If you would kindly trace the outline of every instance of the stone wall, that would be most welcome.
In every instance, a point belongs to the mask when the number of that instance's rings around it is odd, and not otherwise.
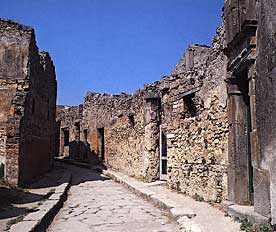
[[[14,90],[12,83],[9,84],[5,81],[1,81],[0,79],[0,165],[5,166],[6,154],[6,125],[8,117],[9,112],[11,107],[12,99],[15,93],[15,88]]]
[[[11,184],[16,185],[19,180],[19,175],[20,131],[20,121],[24,112],[24,102],[26,95],[26,93],[23,88],[28,88],[30,82],[26,80],[28,76],[29,49],[33,31],[31,27],[22,27],[14,22],[2,20],[0,24],[0,66],[1,88],[6,91],[12,93],[6,103],[6,110],[0,109],[5,115],[4,126],[6,130],[7,139],[6,142],[6,173],[7,181]],[[3,94],[4,90],[0,90]]]
[[[52,161],[52,154],[56,152],[54,148],[56,145],[55,129],[56,107],[56,83],[54,67],[48,53],[39,53],[36,44],[34,31],[32,28],[7,20],[0,20],[0,97],[5,100],[1,102],[0,107],[1,115],[0,120],[1,128],[6,131],[5,176],[10,185],[23,185],[31,181],[32,178],[46,171],[51,167]]]
[[[259,151],[258,155],[255,160],[255,166],[258,173],[258,180],[256,177],[255,182],[259,196],[256,200],[256,210],[264,215],[270,216],[270,208],[271,212],[272,223],[276,224],[276,170],[275,166],[276,162],[275,156],[276,146],[276,122],[275,118],[276,114],[276,84],[275,80],[276,72],[276,62],[275,64],[276,53],[276,1],[262,0],[264,1],[257,1],[257,16],[258,20],[257,43],[258,56],[256,62],[256,81],[255,85],[256,103],[256,119],[258,138],[257,144]]]
[[[145,158],[143,154],[144,154],[144,136],[145,134],[143,120],[143,111],[134,113],[134,123],[130,119],[128,115],[123,115],[118,118],[106,131],[105,139],[106,155],[106,166],[114,170],[120,171],[129,175],[142,179],[144,178],[144,162]]]
[[[74,158],[76,157],[80,157],[80,123],[82,119],[83,109],[83,105],[78,105],[80,106],[57,106],[57,120],[59,124],[59,142],[60,140],[59,149],[59,156],[66,157]],[[64,137],[68,136],[68,138]],[[69,141],[64,141],[67,140]]]
[[[92,159],[104,159],[104,144],[103,138],[105,134],[106,128],[109,128],[112,123],[118,118],[123,115],[127,115],[127,112],[131,111],[131,99],[130,95],[123,93],[119,95],[105,94],[100,94],[88,92],[84,98],[83,109],[83,115],[82,128],[87,130],[87,141],[89,145],[90,152],[90,156],[92,156]]]
[[[61,128],[72,127],[76,121],[80,121],[82,119],[83,107],[82,105],[76,106],[64,106],[58,105],[57,108],[57,120],[61,122]]]
[[[250,1],[227,1],[225,3],[226,38],[227,46],[225,50],[228,60],[227,70],[228,96],[228,102],[229,138],[228,147],[229,145],[228,196],[229,200],[237,204],[248,204],[254,205],[254,214],[260,214],[265,217],[272,218],[272,224],[276,221],[275,194],[275,144],[275,86],[273,82],[275,65],[274,63],[275,51],[275,5],[274,1],[258,1],[254,0]]]
[[[226,99],[227,95],[224,80],[226,73],[226,60],[222,52],[224,37],[224,30],[221,26],[213,40],[212,47],[191,44],[170,76],[164,76],[161,80],[146,85],[135,93],[115,95],[109,94],[99,94],[88,92],[84,99],[82,119],[80,123],[81,142],[88,144],[90,156],[102,159],[108,167],[146,181],[153,181],[161,178],[160,171],[160,129],[167,138],[167,151],[168,155],[167,178],[170,187],[193,196],[197,194],[207,200],[219,202],[226,198],[227,156],[227,137],[228,129]],[[61,125],[70,124],[70,118],[75,117],[72,110],[68,117],[61,120]],[[87,136],[83,135],[87,129]]]
[[[154,94],[152,96],[146,89],[142,89],[132,94],[132,95],[125,104],[130,104],[128,108],[124,108],[119,112],[123,112],[118,117],[113,119],[106,130],[105,142],[106,150],[106,163],[109,168],[114,169],[148,182],[159,178],[159,158],[158,147],[159,131],[160,115],[159,117],[160,100],[159,96]]]
[[[159,123],[160,117],[156,114],[156,110],[160,107],[158,94],[149,94],[148,89],[155,88],[150,85],[145,89],[140,90],[131,95],[123,93],[119,95],[107,94],[100,94],[88,92],[84,99],[83,106],[83,111],[76,115],[77,107],[62,107],[58,107],[58,119],[61,120],[61,134],[65,126],[74,135],[71,139],[70,135],[70,143],[76,144],[75,131],[75,122],[79,122],[79,139],[80,149],[78,158],[94,162],[104,161],[109,168],[121,171],[146,181],[157,179],[159,175],[158,170],[159,163],[158,146],[157,141],[159,137]],[[61,135],[61,148],[63,139]]]
[[[103,159],[109,168],[117,170],[146,181],[151,181],[161,178],[167,180],[169,187],[196,198],[218,202],[227,199],[239,204],[253,204],[252,195],[254,191],[254,207],[256,212],[269,217],[271,212],[274,221],[276,213],[275,192],[275,162],[274,155],[275,145],[274,132],[268,133],[275,126],[275,89],[273,77],[274,73],[275,41],[274,24],[275,20],[275,4],[270,1],[226,1],[222,21],[212,42],[212,46],[196,45],[189,46],[171,74],[141,89],[130,95],[126,94],[116,95],[88,93],[84,102],[83,120],[81,122],[81,130],[87,130],[86,139],[93,154]],[[259,22],[256,38],[257,18]],[[162,161],[162,154],[166,155]]]
[[[195,68],[199,68],[207,61],[208,57],[209,47],[204,45],[201,45],[195,44],[189,46],[181,58],[176,66],[173,70],[171,74],[174,75],[188,71]]]
[[[20,134],[21,142],[22,143],[20,160],[21,164],[21,172],[20,179],[21,183],[28,183],[34,176],[42,174],[49,170],[52,165],[53,157],[57,152],[55,149],[56,147],[56,123],[56,94],[57,90],[56,83],[55,71],[53,63],[48,53],[42,52],[44,53],[36,53],[31,57],[30,78],[30,84],[24,104],[24,116],[21,122],[21,130]],[[33,51],[36,51],[34,47]]]
[[[227,96],[224,78],[226,75],[226,59],[222,52],[224,31],[222,27],[219,27],[216,36],[213,40],[213,47],[204,49],[205,56],[201,56],[201,64],[194,67],[190,67],[189,71],[174,73],[174,79],[171,80],[170,87],[163,95],[162,100],[163,115],[162,120],[162,129],[165,133],[167,138],[168,174],[167,180],[170,187],[193,197],[199,197],[205,200],[215,201],[219,202],[226,198],[227,188],[227,142],[228,126],[226,100]]]
[[[85,95],[83,107],[84,114],[83,127],[98,128],[103,127],[108,124],[114,119],[130,110],[131,110],[131,102],[132,100],[131,95],[123,93],[119,95],[107,94],[100,94],[89,92]]]

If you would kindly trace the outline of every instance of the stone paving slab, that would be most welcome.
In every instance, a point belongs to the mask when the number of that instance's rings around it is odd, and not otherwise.
[[[183,194],[179,194],[170,190],[164,185],[148,185],[141,182],[133,178],[127,176],[121,173],[116,172],[109,170],[103,170],[103,174],[110,177],[116,181],[120,182],[126,186],[135,193],[151,201],[160,208],[165,209],[170,213],[171,217],[177,221],[181,226],[184,231],[195,232],[236,232],[240,231],[240,224],[229,217],[225,217],[225,213],[207,203],[203,202],[198,202],[187,196]]]
[[[67,201],[54,219],[47,232],[75,232],[77,231],[88,232],[181,232],[182,230],[178,224],[170,220],[165,211],[160,210],[151,203],[138,196],[120,184],[92,170],[67,165],[73,175],[72,186],[71,186]]]
[[[9,232],[26,232],[33,231],[36,226],[37,222],[35,221],[23,221],[14,225],[10,228]]]

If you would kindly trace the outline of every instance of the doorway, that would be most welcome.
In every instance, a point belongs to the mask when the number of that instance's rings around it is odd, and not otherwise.
[[[241,180],[239,188],[234,191],[242,192],[245,194],[241,203],[248,204],[250,205],[254,203],[254,191],[253,176],[252,153],[252,145],[251,141],[252,127],[252,113],[250,104],[249,87],[248,70],[244,69],[236,74],[236,83],[240,93],[237,97],[241,100],[236,101],[236,106],[234,111],[234,115],[239,115],[235,117],[234,124],[236,124],[239,129],[235,131],[234,136],[236,136],[235,140],[236,147],[235,162],[238,162],[237,176]],[[237,168],[235,164],[232,168]],[[237,193],[238,195],[241,193]]]
[[[105,141],[104,128],[98,128],[98,146],[99,156],[100,160],[104,162],[105,160]]]
[[[160,126],[160,146],[159,150],[160,156],[160,180],[167,180],[167,139],[165,134],[163,130],[162,132],[162,127]]]
[[[248,199],[249,203],[253,203],[254,201],[254,192],[253,175],[252,154],[252,145],[251,141],[252,127],[252,113],[250,104],[249,87],[248,72],[249,71],[245,70],[241,72],[240,72],[238,76],[237,75],[238,81],[239,82],[237,82],[243,98],[244,106],[245,110],[246,128],[247,151],[248,173]]]
[[[64,144],[63,142],[64,147],[70,146],[69,145],[69,128],[68,130],[67,128],[63,130],[64,136]]]

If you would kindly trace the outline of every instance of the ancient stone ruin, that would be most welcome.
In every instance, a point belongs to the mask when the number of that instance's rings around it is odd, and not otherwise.
[[[170,188],[199,200],[220,203],[227,201],[226,207],[249,205],[253,213],[260,219],[276,223],[276,155],[276,78],[276,2],[271,0],[225,0],[221,23],[217,30],[210,46],[194,44],[189,46],[171,73],[131,94],[122,93],[118,95],[88,92],[79,106],[56,106],[56,81],[54,65],[48,53],[37,51],[34,29],[6,20],[0,20],[0,173],[10,185],[23,185],[29,182],[36,176],[49,170],[52,165],[53,157],[75,160],[92,164],[105,164],[109,169],[118,171],[146,182],[164,180]]]
[[[275,3],[271,1],[240,0],[234,1],[226,0],[223,12],[221,25],[213,39],[211,47],[196,44],[189,46],[172,73],[151,84],[146,85],[132,94],[111,95],[88,92],[80,106],[59,106],[57,116],[61,126],[60,133],[60,156],[95,163],[103,161],[107,167],[148,182],[159,180],[166,180],[169,187],[192,197],[213,202],[232,201],[227,205],[254,205],[254,211],[264,218],[272,218],[272,222],[276,223],[275,184],[275,146],[276,131],[275,82],[273,78],[275,74],[275,28],[276,24]]]
[[[0,124],[0,162],[2,174],[10,185],[24,185],[31,181],[34,177],[47,171],[51,168],[54,154],[58,152],[56,137],[57,128],[56,123],[56,97],[57,87],[55,73],[55,69],[52,60],[47,52],[39,52],[35,40],[35,34],[33,29],[8,20],[0,20]]]

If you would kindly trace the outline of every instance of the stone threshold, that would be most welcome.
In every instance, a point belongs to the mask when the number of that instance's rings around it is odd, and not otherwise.
[[[227,213],[230,217],[237,218],[242,219],[240,220],[246,219],[253,224],[261,225],[265,225],[270,224],[270,218],[263,216],[260,214],[254,211],[254,206],[250,206],[238,205],[232,202],[228,201],[225,201],[221,204],[223,204],[223,207]]]

